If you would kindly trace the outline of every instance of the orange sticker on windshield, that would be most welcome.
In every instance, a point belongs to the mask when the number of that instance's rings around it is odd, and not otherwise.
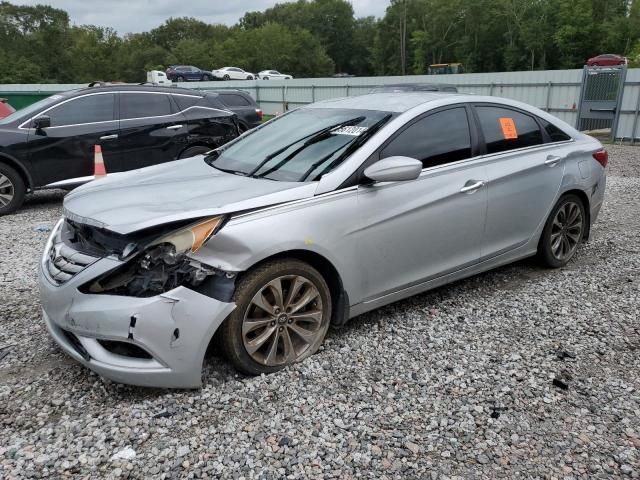
[[[515,124],[514,120],[511,118],[502,117],[499,120],[501,127],[502,132],[504,139],[510,140],[511,139],[517,139],[518,135]]]

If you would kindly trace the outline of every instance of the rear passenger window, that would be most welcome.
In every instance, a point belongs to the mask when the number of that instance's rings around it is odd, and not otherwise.
[[[543,144],[543,135],[537,123],[534,118],[528,115],[509,109],[497,107],[476,107],[481,127],[487,147],[487,153],[495,153],[532,146]]]
[[[173,95],[173,98],[181,111],[193,106],[197,104],[201,98],[196,96]]]
[[[170,115],[172,111],[169,95],[161,94],[127,93],[121,93],[120,98],[120,119],[128,119],[149,117]]]
[[[417,159],[422,161],[424,168],[440,165],[466,159],[471,158],[471,141],[467,116],[465,108],[461,107],[438,112],[421,119],[412,124],[403,131],[385,147],[381,153],[380,159],[398,155]]]
[[[544,127],[552,142],[556,142],[567,141],[572,138],[557,127],[544,119],[540,119]]]
[[[225,105],[230,106],[249,106],[250,104],[248,100],[244,97],[240,95],[234,94],[220,94],[220,98]]]

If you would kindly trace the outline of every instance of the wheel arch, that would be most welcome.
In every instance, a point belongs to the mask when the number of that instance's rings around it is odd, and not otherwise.
[[[329,287],[333,304],[331,324],[339,326],[343,325],[349,319],[349,302],[348,293],[345,291],[342,279],[338,271],[331,261],[324,256],[314,251],[301,249],[296,249],[279,252],[276,254],[263,258],[244,271],[247,272],[252,270],[265,263],[276,259],[293,258],[304,262],[310,265],[317,270],[323,276]]]
[[[27,191],[32,191],[34,187],[33,179],[31,175],[25,166],[21,162],[14,158],[4,153],[0,152],[0,163],[4,163],[9,166],[15,169],[21,177],[25,184]]]
[[[572,189],[565,192],[559,197],[558,202],[563,198],[569,195],[574,195],[578,197],[581,201],[583,205],[585,211],[586,219],[586,225],[585,230],[583,234],[583,240],[588,240],[590,236],[591,230],[591,213],[590,200],[587,194],[583,190],[579,189]]]

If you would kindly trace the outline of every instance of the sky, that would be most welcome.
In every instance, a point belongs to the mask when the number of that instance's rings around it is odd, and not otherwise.
[[[220,23],[233,26],[247,11],[262,11],[274,5],[289,0],[185,0],[181,1],[171,0],[12,0],[12,3],[26,5],[47,4],[67,11],[70,16],[72,24],[78,25],[89,24],[114,28],[121,34],[147,31],[162,24],[169,17],[193,17],[208,23]],[[382,17],[390,0],[350,0],[357,17],[372,16]]]

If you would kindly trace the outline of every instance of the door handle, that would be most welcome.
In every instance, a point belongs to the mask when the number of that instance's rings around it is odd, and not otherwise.
[[[100,139],[101,141],[112,140],[117,139],[118,138],[118,134],[113,134],[109,135],[101,136]]]
[[[462,193],[472,193],[476,191],[480,188],[485,185],[485,181],[475,181],[475,183],[468,185],[466,185],[460,189],[461,194]]]
[[[174,125],[166,127],[167,130],[177,130],[183,127],[183,125]]]
[[[559,163],[563,158],[563,157],[553,155],[549,155],[544,163],[548,166],[552,167]]]

